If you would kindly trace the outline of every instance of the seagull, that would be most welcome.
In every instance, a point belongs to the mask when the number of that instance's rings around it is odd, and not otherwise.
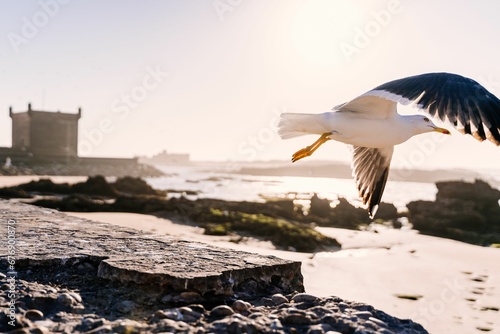
[[[352,170],[360,198],[367,207],[370,218],[374,217],[383,194],[389,172],[394,146],[403,143],[415,135],[432,132],[450,135],[450,131],[435,125],[431,119],[440,120],[452,126],[461,133],[470,135],[480,141],[488,140],[500,146],[500,100],[477,82],[472,79],[451,73],[428,73],[399,79],[385,83],[347,102],[335,107],[329,112],[318,114],[282,113],[278,128],[281,138],[286,139],[309,134],[321,135],[313,144],[298,151],[291,157],[293,163],[312,154],[323,144],[330,140],[342,142],[353,146]],[[397,112],[397,103],[419,107],[421,113],[413,115],[402,115]]]

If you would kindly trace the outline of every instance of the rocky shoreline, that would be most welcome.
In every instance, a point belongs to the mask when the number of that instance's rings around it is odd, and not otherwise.
[[[0,331],[12,333],[150,333],[170,332],[192,333],[427,333],[421,326],[409,320],[401,320],[365,304],[347,301],[336,297],[318,298],[304,292],[299,263],[266,256],[234,251],[157,235],[144,235],[138,231],[72,217],[56,211],[23,204],[0,201],[2,220],[15,221],[15,275],[10,271],[0,276],[5,283],[0,288],[6,292],[15,291],[11,299],[7,293],[1,297]],[[9,268],[7,249],[2,248],[1,268]]]
[[[53,183],[49,178],[10,187],[0,188],[0,198],[20,198],[32,204],[64,211],[83,212],[125,212],[149,214],[203,227],[206,235],[233,235],[240,238],[248,236],[270,241],[279,249],[292,249],[303,252],[313,252],[341,246],[335,239],[324,237],[314,230],[314,226],[331,227],[359,230],[365,228],[373,223],[363,208],[356,207],[343,198],[339,198],[334,208],[330,200],[319,198],[315,193],[310,199],[310,206],[306,212],[301,205],[297,205],[292,198],[270,199],[264,202],[229,201],[199,197],[195,199],[168,195],[176,190],[156,190],[140,178],[130,177],[121,177],[110,183],[102,176],[93,176],[82,182],[71,185]],[[477,180],[473,183],[458,181],[436,182],[438,190],[436,201],[414,201],[407,204],[408,211],[399,213],[394,205],[382,202],[377,213],[375,222],[399,229],[402,225],[401,217],[405,218],[420,233],[452,239],[483,246],[497,245],[500,241],[500,191],[481,180]]]
[[[4,312],[0,312],[0,330],[11,334],[18,333],[121,333],[125,334],[138,333],[221,333],[278,333],[336,334],[340,333],[367,334],[373,333],[390,334],[394,333],[409,334],[427,333],[423,327],[409,320],[400,320],[370,306],[365,304],[343,300],[337,297],[319,298],[306,293],[296,293],[287,295],[275,294],[252,301],[237,299],[229,305],[225,304],[208,307],[198,303],[175,307],[161,306],[148,312],[138,310],[138,305],[134,300],[124,299],[111,306],[102,293],[93,292],[102,296],[92,299],[97,305],[89,304],[92,293],[63,288],[65,282],[55,285],[20,280],[16,286],[19,296],[14,313],[14,326],[9,325],[11,318]],[[116,291],[127,288],[115,287]]]
[[[337,249],[341,246],[335,239],[324,236],[312,228],[311,220],[306,220],[303,213],[295,209],[292,200],[270,201],[263,203],[227,201],[208,199],[198,199],[193,201],[182,197],[167,198],[165,191],[155,190],[140,178],[125,177],[109,183],[102,175],[87,178],[87,181],[74,184],[57,184],[48,179],[42,179],[17,186],[0,189],[0,198],[21,198],[35,205],[64,211],[83,212],[120,212],[143,213],[185,221],[204,228],[205,234],[218,235],[233,235],[237,238],[254,237],[270,241],[278,248],[287,249],[292,247],[296,250],[306,252],[329,249]]]

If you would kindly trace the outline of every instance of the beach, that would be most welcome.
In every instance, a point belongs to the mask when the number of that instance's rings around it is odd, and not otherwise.
[[[221,247],[278,257],[302,262],[305,291],[318,297],[335,296],[349,300],[366,303],[397,317],[411,319],[421,324],[431,333],[500,333],[499,311],[500,307],[500,249],[472,245],[452,240],[422,235],[411,229],[390,229],[381,225],[369,231],[361,231],[316,227],[320,232],[336,239],[342,244],[342,250],[334,252],[304,253],[278,250],[269,242],[249,238],[245,238],[237,243],[234,236],[204,236],[202,228],[149,215],[126,213],[95,212],[89,213],[71,212],[70,215],[150,232],[170,235],[177,238],[202,242]],[[9,186],[43,178],[40,176],[21,176],[17,177],[0,177],[0,186]],[[52,181],[74,183],[84,181],[86,177],[51,177]]]
[[[301,253],[276,250],[270,243],[254,240],[248,240],[238,244],[230,241],[231,237],[204,236],[201,228],[175,223],[169,220],[146,215],[123,213],[68,213],[71,215],[162,234],[167,234],[187,240],[194,240],[218,246],[301,261],[306,292],[319,296],[335,296],[368,304],[400,318],[409,318],[420,323],[431,333],[499,333],[500,283],[500,250],[472,245],[451,240],[422,235],[412,230],[398,230],[382,228],[377,231],[358,231],[330,228],[318,228],[322,233],[336,238],[344,247],[339,252]]]

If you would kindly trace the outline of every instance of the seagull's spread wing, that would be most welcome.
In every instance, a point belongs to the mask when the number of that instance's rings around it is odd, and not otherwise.
[[[334,111],[345,112],[351,112],[363,114],[364,117],[375,118],[379,118],[383,119],[391,117],[395,115],[397,111],[397,102],[390,99],[385,98],[379,94],[370,94],[374,91],[370,91],[348,102],[333,108]]]
[[[375,214],[381,199],[388,176],[390,164],[393,152],[393,147],[379,148],[370,148],[354,146],[352,167],[353,169],[353,173],[360,196],[363,200],[364,205],[368,203],[368,209],[371,219]]]
[[[465,134],[470,134],[480,141],[487,139],[500,146],[500,100],[477,82],[473,80],[459,75],[447,73],[428,73],[395,80],[381,85],[359,97],[368,96],[376,96],[406,105],[413,103],[434,117],[452,124],[456,129]]]

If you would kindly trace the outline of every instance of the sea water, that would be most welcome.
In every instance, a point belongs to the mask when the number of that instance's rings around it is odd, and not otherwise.
[[[290,198],[301,204],[307,206],[311,196],[315,193],[321,198],[329,199],[335,202],[338,198],[343,197],[356,206],[362,205],[353,179],[346,179],[315,177],[267,176],[244,175],[231,172],[217,170],[217,168],[200,166],[161,166],[160,169],[168,175],[162,177],[146,179],[155,189],[169,190],[169,196],[185,196],[191,199],[202,198],[211,198],[236,201],[258,201],[262,202],[270,198]],[[407,203],[417,200],[435,200],[437,189],[434,183],[389,181],[386,186],[382,201],[395,204],[398,208],[403,209]],[[197,195],[185,195],[193,192]]]

